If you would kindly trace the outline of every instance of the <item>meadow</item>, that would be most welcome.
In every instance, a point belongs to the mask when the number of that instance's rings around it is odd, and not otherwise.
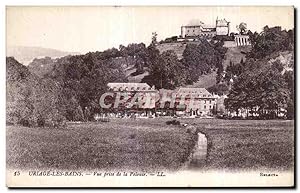
[[[207,169],[228,170],[232,171],[237,170],[264,170],[268,171],[273,170],[294,170],[294,121],[284,120],[227,120],[213,119],[202,121],[196,120],[191,120],[191,124],[196,125],[199,131],[206,135],[208,143],[208,153],[205,166],[200,166],[193,169]]]
[[[158,170],[165,169],[176,170],[183,164],[191,152],[196,140],[195,135],[188,133],[183,129],[177,126],[168,126],[163,122],[157,122],[154,120],[120,120],[116,119],[109,122],[99,122],[75,124],[68,124],[67,128],[56,129],[50,128],[32,128],[11,126],[7,126],[7,165],[9,168],[38,169],[62,169],[71,170],[100,169],[111,170],[116,169],[147,170]]]
[[[66,128],[32,128],[17,126],[7,126],[6,132],[7,138],[7,167],[23,169],[60,169],[64,170],[93,169],[103,169],[107,170],[126,169],[147,171],[152,170],[179,170],[187,160],[195,144],[196,135],[188,131],[186,127],[175,125],[167,125],[166,122],[172,118],[157,118],[155,119],[113,119],[109,122],[69,123]],[[224,170],[256,169],[277,170],[291,170],[294,166],[294,122],[282,120],[231,120],[209,119],[178,119],[181,123],[185,123],[196,128],[200,132],[204,133],[208,140],[208,153],[205,165],[193,166],[192,170],[207,170],[211,169]]]

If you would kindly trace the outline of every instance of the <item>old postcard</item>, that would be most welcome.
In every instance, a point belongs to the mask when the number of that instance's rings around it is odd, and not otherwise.
[[[290,6],[273,7],[261,6],[244,7],[152,6],[6,6],[6,183],[8,187],[294,187],[295,150],[294,121],[295,110],[294,63],[295,36],[294,7]]]

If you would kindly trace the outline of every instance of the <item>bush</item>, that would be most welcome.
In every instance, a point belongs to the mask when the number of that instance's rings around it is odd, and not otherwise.
[[[169,125],[180,125],[180,121],[174,120],[170,121],[167,121],[166,124]]]
[[[220,35],[216,36],[215,37],[214,35],[213,40],[222,41],[234,41],[234,36]]]

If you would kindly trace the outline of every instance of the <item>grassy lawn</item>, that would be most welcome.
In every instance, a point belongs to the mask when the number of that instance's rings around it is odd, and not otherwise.
[[[199,166],[199,168],[206,169],[231,169],[229,170],[244,169],[287,170],[293,169],[294,165],[294,121],[274,120],[241,120],[203,120],[195,119],[190,121],[193,124],[197,126],[198,130],[205,134],[208,139],[208,151],[207,162],[205,166]]]
[[[160,121],[158,120],[113,120],[108,123],[95,123],[69,124],[68,128],[62,129],[38,128],[31,128],[11,126],[7,126],[7,164],[9,168],[17,168],[32,169],[36,168],[43,169],[115,169],[121,168],[123,169],[148,170],[169,169],[173,170],[177,169],[185,162],[191,151],[195,142],[195,136],[185,132],[185,130],[177,126],[166,126],[165,119]]]
[[[67,128],[61,129],[39,128],[31,128],[11,126],[7,126],[7,163],[9,168],[70,169],[115,169],[156,170],[167,169],[176,170],[187,160],[195,141],[195,135],[189,134],[184,127],[166,125],[165,122],[171,119],[159,118],[158,119],[114,120],[108,123],[95,123],[69,124]],[[208,136],[208,153],[205,165],[197,166],[198,169],[265,169],[269,170],[274,169],[288,170],[294,168],[294,121],[273,120],[275,121],[200,119],[177,119],[183,123],[189,123]]]

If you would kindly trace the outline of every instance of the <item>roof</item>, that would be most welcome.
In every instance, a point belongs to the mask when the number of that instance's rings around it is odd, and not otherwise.
[[[177,95],[181,95],[185,94],[187,95],[191,95],[191,94],[195,96],[193,97],[206,98],[216,98],[204,88],[192,88],[188,87],[190,88],[179,88],[178,92],[177,90]]]
[[[218,21],[218,18],[216,24],[217,22],[217,26],[226,26],[231,22],[226,21],[225,17],[224,19],[219,19]]]
[[[201,25],[189,25],[183,26],[181,27],[190,28],[196,28],[194,27],[200,28],[198,27],[208,29],[213,29],[217,27],[213,25],[203,24]]]
[[[114,91],[140,91],[155,90],[154,85],[152,88],[146,83],[108,83],[107,85],[109,88],[110,89]]]
[[[201,26],[204,28],[209,28],[207,29],[216,28],[216,26],[214,25],[205,24]]]
[[[240,34],[236,34],[236,35],[233,36],[236,37],[240,37],[249,38],[249,35]]]
[[[188,28],[201,27],[203,26],[201,25],[184,25],[186,26],[182,26],[180,27]]]
[[[189,21],[189,23],[185,26],[200,26],[204,24],[205,23],[197,19],[193,20]]]

